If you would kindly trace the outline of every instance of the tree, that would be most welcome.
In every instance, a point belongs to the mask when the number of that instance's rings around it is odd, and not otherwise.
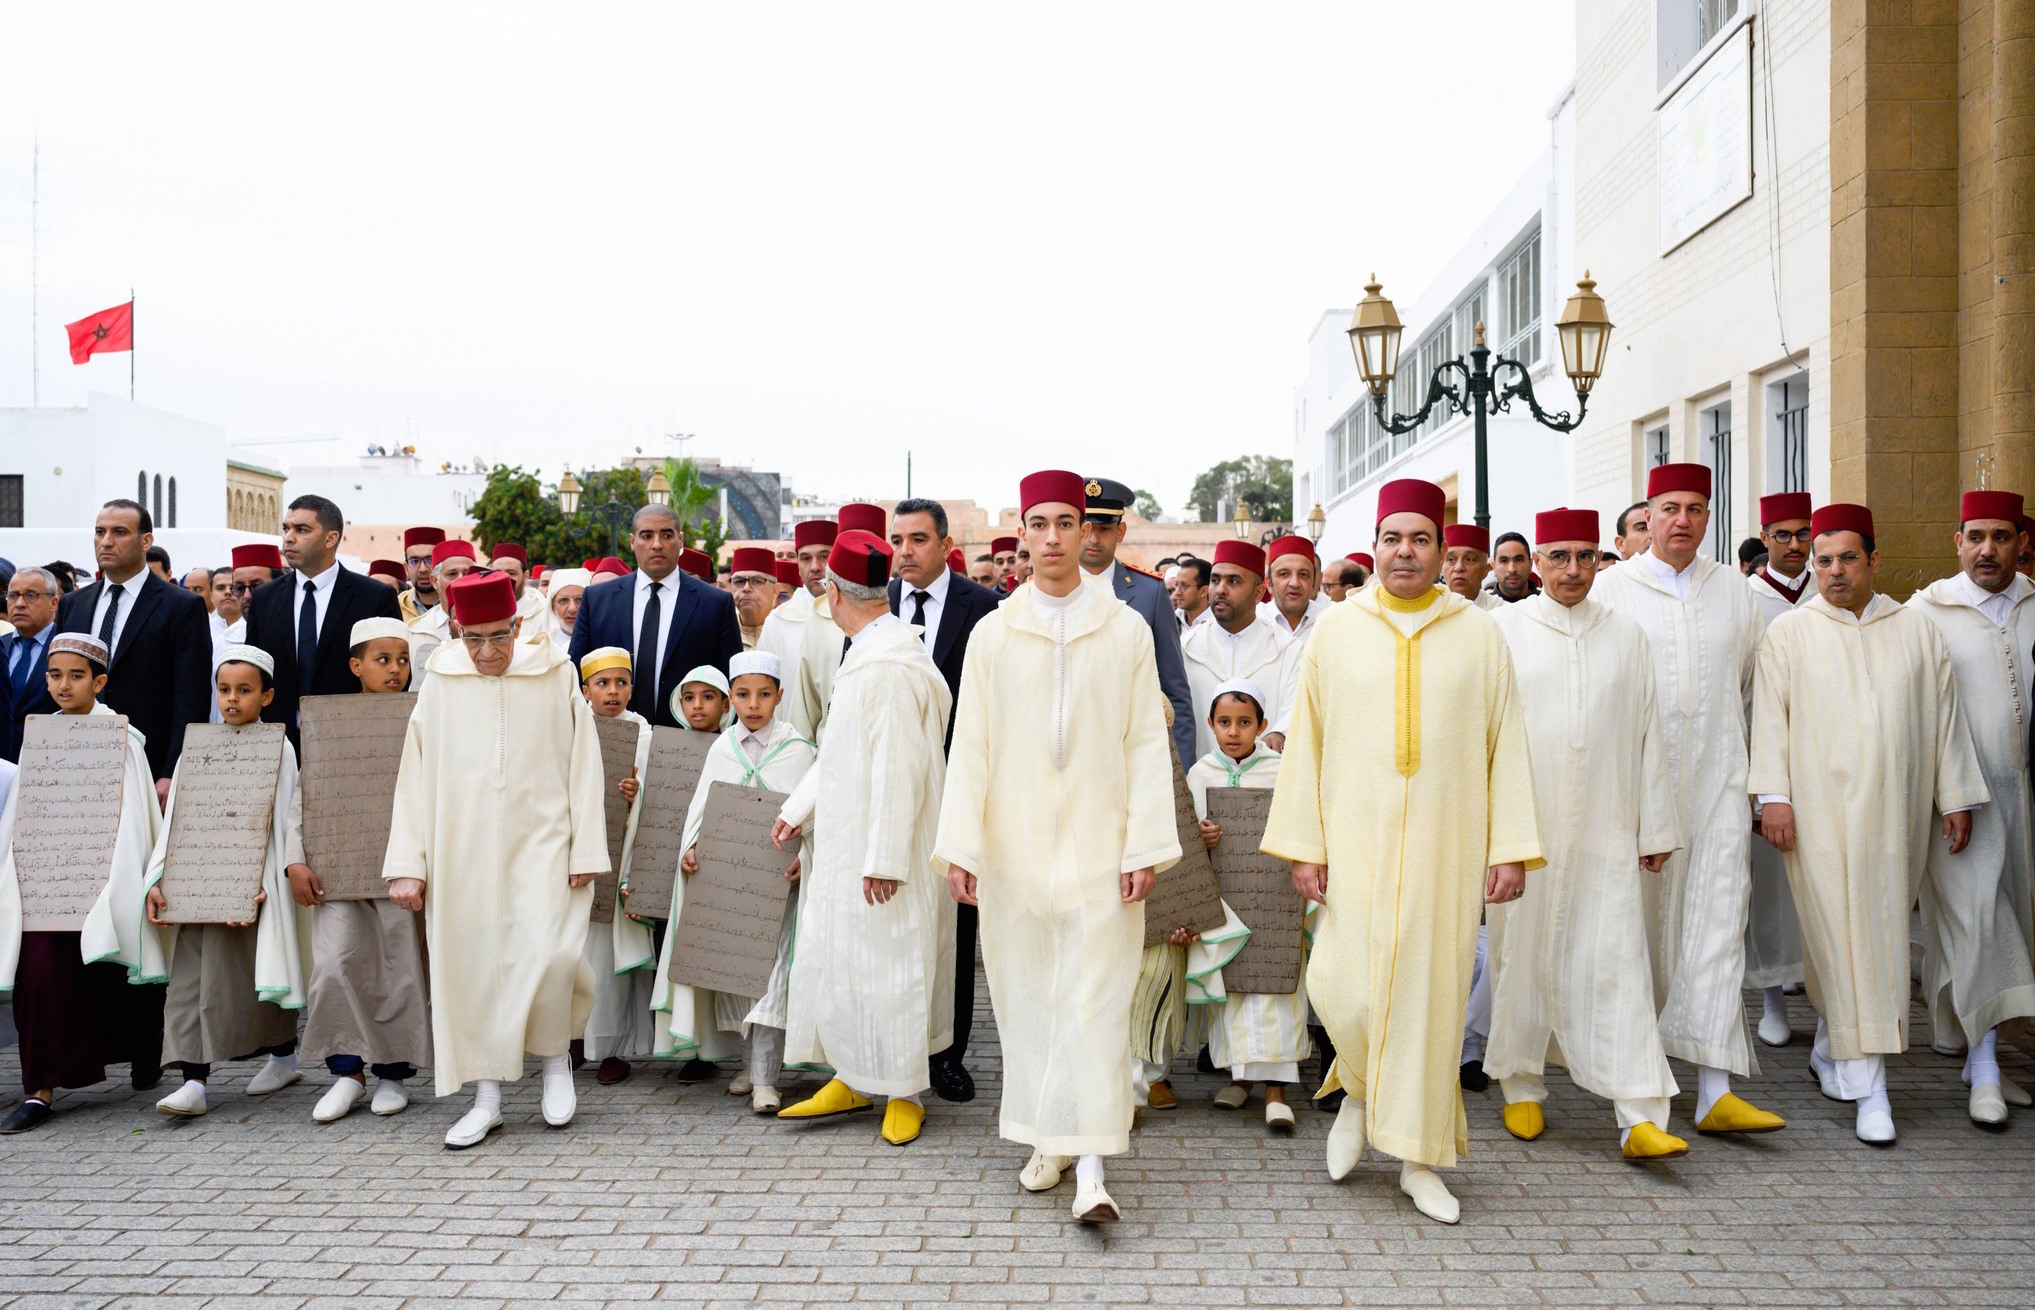
[[[1197,478],[1187,503],[1203,522],[1214,522],[1232,515],[1239,497],[1252,521],[1275,522],[1291,518],[1292,496],[1292,460],[1264,455],[1250,455],[1216,464]]]
[[[1134,494],[1134,509],[1137,514],[1148,521],[1157,521],[1163,512],[1161,504],[1151,492],[1139,488]]]
[[[718,505],[718,491],[700,478],[696,464],[692,460],[667,458],[662,469],[671,487],[670,505],[679,516],[681,539],[688,545],[694,545],[716,559],[726,537],[725,527],[715,510]]]
[[[518,466],[498,465],[490,470],[484,491],[472,507],[476,539],[488,549],[505,540],[523,544],[534,562],[576,567],[583,559],[609,554],[611,512],[603,516],[591,511],[613,499],[628,516],[647,501],[646,479],[639,469],[623,468],[582,474],[581,510],[569,521],[558,508],[555,485],[546,488],[534,474]],[[627,517],[613,522],[616,551],[625,564],[633,565]]]

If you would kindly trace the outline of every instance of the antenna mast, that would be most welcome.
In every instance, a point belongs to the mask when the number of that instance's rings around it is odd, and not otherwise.
[[[39,133],[34,140],[32,160],[31,234],[31,353],[32,407],[39,407]]]

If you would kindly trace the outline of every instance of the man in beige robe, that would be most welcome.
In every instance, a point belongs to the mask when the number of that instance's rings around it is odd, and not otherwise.
[[[1501,1082],[1506,1130],[1525,1141],[1544,1132],[1545,1063],[1561,1063],[1579,1087],[1612,1101],[1624,1159],[1639,1161],[1684,1155],[1687,1142],[1667,1133],[1670,1098],[1678,1091],[1660,1041],[1653,1002],[1641,881],[1658,873],[1679,841],[1646,637],[1635,624],[1589,598],[1597,570],[1598,521],[1596,511],[1559,509],[1536,516],[1535,557],[1544,589],[1492,613],[1511,654],[1535,775],[1537,817],[1548,863],[1522,900],[1488,909],[1492,1003],[1486,1072]]]
[[[1856,1134],[1868,1144],[1892,1144],[1896,1131],[1885,1089],[1884,1055],[1906,1050],[1910,987],[1907,923],[1929,856],[1933,805],[1950,855],[1964,851],[1972,831],[1971,809],[1986,803],[1988,791],[1961,712],[1950,657],[1936,628],[1922,616],[1873,590],[1879,564],[1871,514],[1863,505],[1833,504],[1814,511],[1812,560],[1820,593],[1768,627],[1760,648],[1753,718],[1753,765],[1748,784],[1762,807],[1762,831],[1783,853],[1804,933],[1807,992],[1820,1017],[1809,1062],[1828,1097],[1856,1102]]]
[[[1379,489],[1376,546],[1378,581],[1324,615],[1304,653],[1279,778],[1262,845],[1266,853],[1295,862],[1294,882],[1305,897],[1321,903],[1307,975],[1307,995],[1337,1053],[1323,1092],[1346,1091],[1326,1147],[1331,1178],[1345,1178],[1361,1158],[1366,1138],[1402,1161],[1400,1186],[1422,1212],[1442,1223],[1456,1223],[1460,1207],[1433,1168],[1451,1166],[1468,1143],[1457,1070],[1482,906],[1513,901],[1541,856],[1524,726],[1503,636],[1489,618],[1455,593],[1438,591],[1445,495],[1431,483],[1401,479]]]
[[[2005,1124],[2008,1104],[2027,1106],[2028,1093],[2002,1076],[1996,1054],[1998,1024],[2035,1014],[2031,882],[2035,882],[2035,822],[2031,822],[2028,763],[2032,695],[2035,691],[2035,585],[2014,571],[2023,497],[2010,491],[1982,490],[1964,494],[1957,543],[1960,572],[1923,590],[1908,604],[1940,632],[1954,667],[1959,696],[1992,801],[1974,812],[1971,846],[1956,857],[1933,843],[1920,897],[1923,947],[1922,982],[1936,1048],[1965,1051],[1970,1117],[1981,1124]]]
[[[1132,1118],[1130,1006],[1143,948],[1143,903],[1154,878],[1180,859],[1172,796],[1173,757],[1149,625],[1116,598],[1108,578],[1086,578],[1077,562],[1086,480],[1071,472],[1051,471],[1026,477],[1021,485],[1024,531],[1036,574],[971,631],[963,682],[998,692],[961,698],[956,715],[934,857],[957,900],[979,906],[981,949],[1004,1054],[1000,1134],[1034,1149],[1019,1178],[1026,1190],[1048,1191],[1077,1157],[1075,1216],[1085,1222],[1113,1221],[1120,1213],[1104,1186],[1102,1157],[1127,1152]]]
[[[500,1126],[500,1082],[523,1076],[526,1052],[543,1059],[542,1114],[553,1127],[570,1122],[576,1106],[567,1049],[592,1008],[592,976],[583,959],[596,874],[608,871],[601,759],[593,719],[570,660],[551,643],[518,645],[515,589],[504,575],[490,573],[450,584],[446,593],[462,631],[459,639],[438,649],[411,719],[399,773],[384,871],[392,904],[425,913],[436,1093],[448,1096],[470,1081],[478,1084],[474,1108],[446,1135],[451,1149],[471,1148]]]

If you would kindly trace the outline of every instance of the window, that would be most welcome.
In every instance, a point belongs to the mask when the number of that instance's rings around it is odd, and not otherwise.
[[[1740,0],[1655,0],[1658,87],[1664,89],[1736,18],[1741,7]]]
[[[138,472],[137,489],[135,499],[138,504],[146,505],[149,499],[148,486],[148,476],[145,471]]]
[[[1772,492],[1799,492],[1809,490],[1807,442],[1809,391],[1808,377],[1805,372],[1767,386],[1769,409],[1773,419],[1767,451],[1766,487]]]
[[[1715,558],[1724,563],[1736,564],[1736,551],[1731,512],[1731,404],[1727,401],[1701,412],[1699,420],[1703,461],[1711,469],[1712,483],[1710,547]]]
[[[1540,235],[1537,231],[1497,271],[1500,353],[1530,368],[1540,363],[1542,346]]]
[[[0,475],[0,528],[24,528],[24,474]]]
[[[1644,435],[1644,467],[1649,469],[1670,463],[1670,429],[1664,424],[1648,431]]]
[[[175,477],[171,476],[168,483],[168,511],[165,526],[174,529],[177,525],[177,490]]]
[[[163,521],[163,480],[162,475],[156,474],[153,480],[153,498],[151,508],[151,516],[155,524],[160,525]]]

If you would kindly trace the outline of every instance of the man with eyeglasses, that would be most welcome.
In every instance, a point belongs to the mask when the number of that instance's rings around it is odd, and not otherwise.
[[[446,535],[440,528],[415,526],[405,530],[403,537],[404,564],[409,573],[412,585],[399,591],[400,614],[404,622],[413,626],[421,615],[440,604],[441,599],[433,549],[446,540]]]
[[[1860,504],[1832,504],[1813,511],[1811,556],[1820,593],[1769,626],[1759,649],[1752,721],[1752,763],[1748,787],[1762,805],[1762,830],[1783,853],[1796,903],[1801,909],[1811,1000],[1820,1015],[1809,1063],[1827,1097],[1856,1103],[1856,1136],[1870,1145],[1891,1145],[1896,1134],[1885,1086],[1885,1056],[1906,1051],[1910,1004],[1909,917],[1940,830],[1945,855],[1957,858],[1971,841],[1974,808],[1988,804],[1990,793],[1959,704],[1956,672],[1938,628],[1914,610],[1875,592],[1879,561],[1871,511]]]
[[[6,589],[6,616],[14,631],[0,640],[0,703],[6,706],[5,718],[0,720],[0,757],[11,763],[18,762],[28,714],[56,714],[57,706],[48,693],[46,674],[49,642],[53,634],[61,592],[57,579],[46,568],[28,567],[13,574]]]
[[[729,585],[745,650],[756,648],[764,624],[777,603],[778,585],[775,570],[776,558],[769,549],[760,547],[739,547],[733,552],[730,563]]]
[[[1780,852],[1765,840],[1752,842],[1750,908],[1745,936],[1746,952],[1744,986],[1762,991],[1763,1013],[1756,1031],[1760,1040],[1770,1046],[1785,1046],[1791,1039],[1785,992],[1805,982],[1801,930]],[[1762,632],[1775,620],[1817,593],[1814,579],[1807,566],[1811,541],[1811,496],[1803,491],[1764,495],[1759,502],[1762,542],[1767,562],[1747,576]]]
[[[1545,1065],[1554,1057],[1579,1087],[1612,1102],[1624,1160],[1643,1161],[1684,1155],[1688,1144],[1667,1132],[1671,1098],[1677,1090],[1656,1025],[1641,885],[1680,843],[1647,638],[1637,624],[1590,598],[1598,567],[1599,519],[1595,510],[1558,509],[1535,516],[1535,560],[1543,590],[1491,613],[1508,645],[1534,773],[1534,806],[1548,866],[1522,899],[1488,907],[1492,1011],[1484,1069],[1501,1084],[1506,1130],[1521,1140],[1536,1140],[1545,1129]]]

